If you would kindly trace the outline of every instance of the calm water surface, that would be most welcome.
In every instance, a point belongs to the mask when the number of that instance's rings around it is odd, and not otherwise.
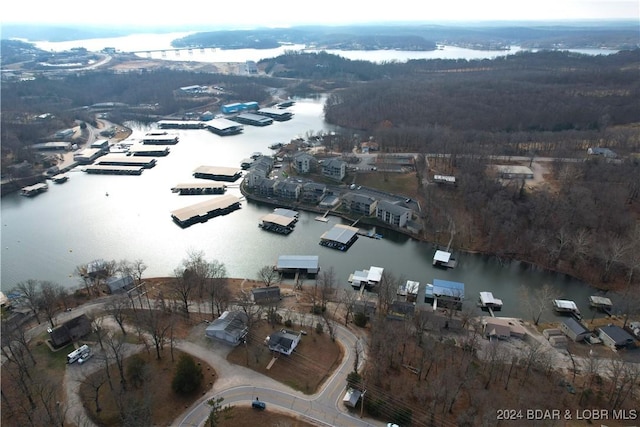
[[[430,265],[435,247],[383,229],[374,230],[385,237],[379,240],[362,237],[345,253],[318,245],[320,235],[342,220],[332,216],[327,224],[314,220],[316,214],[302,212],[296,230],[287,236],[264,232],[258,226],[261,217],[274,208],[244,201],[240,210],[182,230],[170,218],[170,211],[216,196],[180,196],[170,191],[175,184],[194,181],[192,171],[200,165],[239,167],[240,161],[255,152],[271,153],[267,147],[275,142],[289,141],[294,136],[333,130],[323,122],[322,111],[323,99],[298,101],[291,109],[295,115],[291,121],[260,127],[245,126],[244,134],[222,138],[205,130],[174,131],[181,137],[167,157],[158,158],[157,166],[138,176],[111,176],[89,175],[76,168],[69,173],[71,179],[63,184],[50,184],[49,191],[32,198],[26,198],[15,194],[4,197],[1,204],[2,222],[2,290],[6,291],[19,282],[27,279],[50,280],[69,288],[80,287],[79,279],[73,275],[74,268],[97,258],[108,260],[143,260],[148,266],[145,276],[169,276],[190,251],[202,251],[208,259],[215,259],[224,263],[230,276],[256,278],[260,267],[275,264],[279,255],[319,255],[321,269],[333,267],[340,285],[346,287],[349,274],[356,270],[377,266],[383,267],[395,276],[426,283],[436,278],[463,282],[466,286],[467,304],[475,304],[479,291],[491,291],[505,302],[504,315],[522,316],[518,293],[521,286],[536,287],[549,282],[587,312],[587,297],[594,291],[579,281],[564,276],[527,268],[518,262],[502,265],[493,258],[473,255],[460,255],[458,268],[446,271],[434,268]],[[138,141],[150,128],[135,127],[131,138]],[[241,196],[236,184],[230,186],[228,193]]]

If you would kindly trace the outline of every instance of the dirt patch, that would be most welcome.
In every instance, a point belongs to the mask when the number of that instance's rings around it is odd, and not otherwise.
[[[218,425],[220,427],[242,427],[269,426],[294,427],[312,427],[316,425],[298,418],[292,417],[283,413],[278,412],[268,407],[263,411],[256,410],[245,406],[234,406],[229,414],[228,418],[222,419]]]
[[[270,351],[265,343],[265,338],[283,327],[280,325],[270,325],[266,322],[262,322],[252,327],[246,345],[240,345],[231,352],[227,358],[229,362],[246,367],[272,378],[295,389],[307,394],[312,394],[318,391],[321,385],[341,362],[343,354],[343,350],[337,342],[332,340],[326,332],[321,334],[310,331],[302,337],[295,351],[289,356]],[[268,370],[267,367],[275,356],[276,360]],[[293,325],[290,329],[300,329],[300,325]]]

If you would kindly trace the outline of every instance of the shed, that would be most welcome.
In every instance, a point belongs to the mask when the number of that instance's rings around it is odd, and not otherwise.
[[[615,350],[622,348],[630,348],[634,346],[635,341],[633,337],[623,329],[615,325],[608,325],[603,327],[598,328],[598,337],[602,340],[604,344]]]
[[[129,275],[124,277],[115,277],[113,276],[107,279],[106,284],[110,293],[112,294],[125,291],[131,288],[134,283],[133,276]]]
[[[546,329],[542,332],[544,337],[548,340],[552,337],[555,336],[561,336],[564,334],[563,333],[560,329],[556,328],[549,328],[551,329]]]
[[[564,319],[562,323],[560,324],[560,328],[564,334],[571,339],[576,342],[582,341],[590,335],[591,333],[584,325],[573,318],[569,316],[569,318]]]
[[[248,328],[247,324],[248,320],[246,313],[239,311],[225,311],[219,318],[214,321],[206,328],[205,333],[207,337],[214,338],[230,344],[236,346],[242,342],[248,332]]]
[[[259,304],[271,304],[280,301],[281,295],[280,288],[276,286],[269,287],[253,288],[251,291],[251,299],[254,303]]]
[[[355,408],[362,394],[360,391],[352,388],[348,388],[343,398],[343,402],[345,406],[352,408]]]
[[[549,337],[549,341],[552,346],[555,347],[566,347],[568,343],[568,340],[566,336],[562,335],[557,335]]]

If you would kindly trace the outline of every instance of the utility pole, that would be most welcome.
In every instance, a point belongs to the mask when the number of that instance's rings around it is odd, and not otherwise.
[[[361,405],[360,418],[364,417],[363,416],[364,402],[364,397],[366,393],[366,390],[364,390],[361,395]]]

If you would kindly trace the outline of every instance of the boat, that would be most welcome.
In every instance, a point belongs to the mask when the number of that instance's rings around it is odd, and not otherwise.
[[[28,197],[31,197],[46,191],[48,190],[48,184],[47,184],[43,182],[42,183],[38,183],[30,186],[23,187],[20,192],[20,195]]]
[[[480,292],[479,300],[478,305],[481,309],[489,311],[501,311],[503,303],[501,299],[495,298],[491,292]]]
[[[570,315],[574,317],[578,320],[582,320],[582,316],[577,306],[574,301],[558,299],[553,301],[553,306],[555,311],[560,314],[566,314]]]

